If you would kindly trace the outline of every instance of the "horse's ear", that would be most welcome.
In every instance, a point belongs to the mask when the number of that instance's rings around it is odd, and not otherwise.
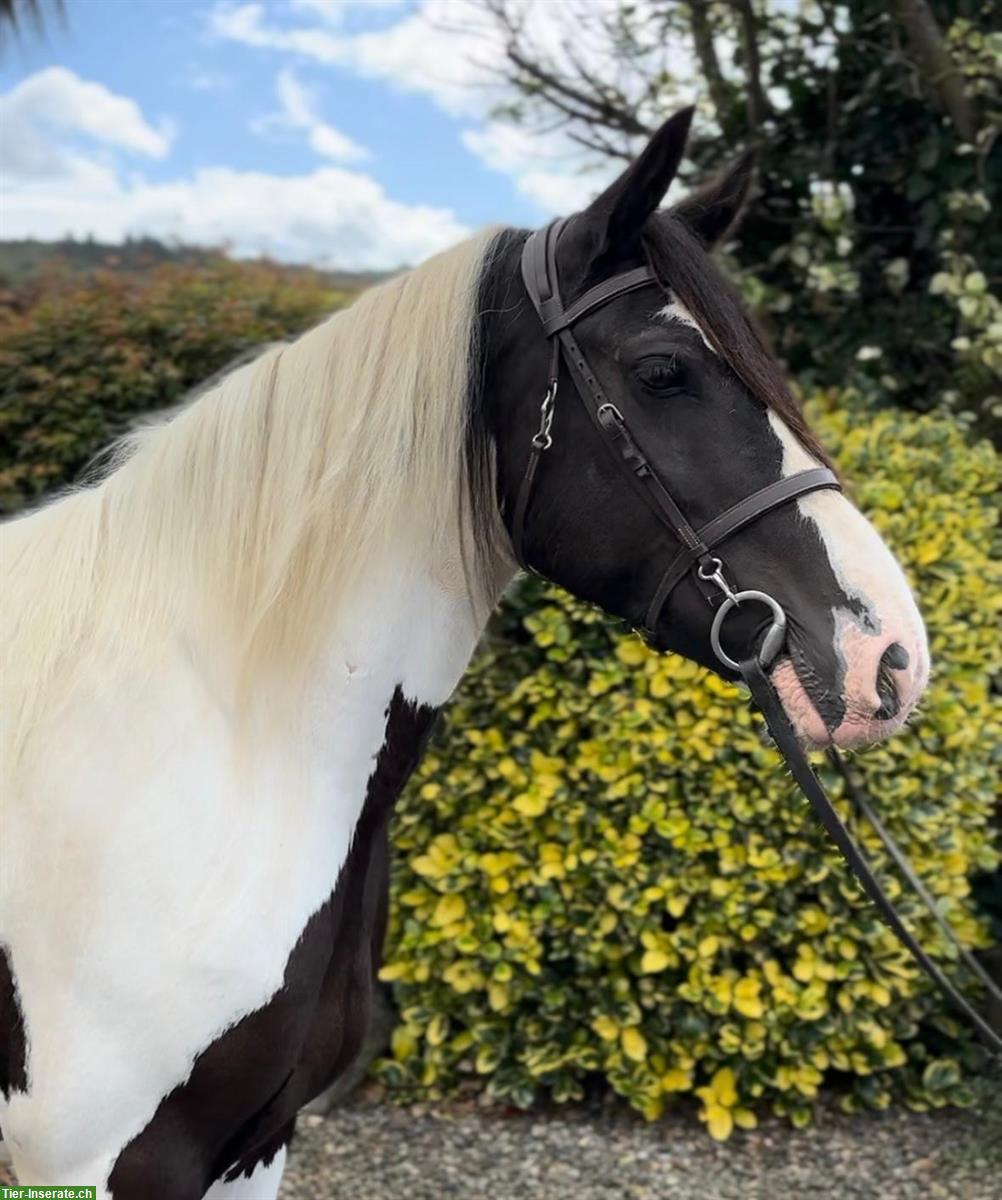
[[[643,225],[661,203],[676,172],[683,155],[694,108],[688,107],[675,114],[662,125],[636,160],[602,193],[592,202],[582,215],[595,240],[597,259],[632,240],[638,239]]]
[[[750,150],[743,153],[723,172],[672,207],[671,214],[686,224],[708,248],[720,241],[739,219],[747,199],[754,176],[755,152]]]

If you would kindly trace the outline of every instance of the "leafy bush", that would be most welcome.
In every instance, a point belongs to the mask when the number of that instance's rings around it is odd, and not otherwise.
[[[534,579],[516,589],[447,713],[446,728],[419,769],[396,817],[392,921],[382,978],[394,981],[401,1017],[379,1074],[399,1095],[437,1097],[465,1083],[524,1107],[543,1093],[558,1101],[580,1097],[588,1079],[604,1079],[649,1119],[691,1093],[715,1138],[753,1123],[763,1106],[805,1124],[822,1084],[841,1087],[844,1106],[882,1108],[898,1097],[919,1108],[966,1102],[965,1073],[981,1061],[979,1052],[877,917],[791,783],[738,689],[675,657],[659,657],[596,613]],[[936,677],[913,730],[866,754],[859,763],[889,825],[964,940],[975,947],[988,939],[970,898],[969,875],[999,864],[989,827],[1000,740],[991,720],[987,673],[1001,656],[992,610],[1000,589],[990,557],[995,456],[986,442],[970,447],[950,418],[885,410],[861,422],[845,395],[816,399],[817,426],[854,481],[856,496],[899,553],[921,598],[931,637]],[[873,835],[857,826],[893,897],[923,942],[946,960],[948,950],[925,911],[899,888]]]
[[[839,4],[616,2],[554,6],[547,34],[523,19],[521,0],[493,0],[484,6],[507,52],[498,67],[509,89],[494,115],[531,133],[563,129],[590,160],[610,168],[677,107],[697,100],[698,112],[682,177],[688,182],[716,171],[741,149],[756,149],[759,173],[755,198],[729,245],[734,267],[794,376],[810,388],[852,384],[877,394],[884,402],[924,410],[946,404],[990,435],[1002,436],[999,303],[990,299],[1002,272],[999,135],[1002,130],[1002,47],[997,0],[938,0],[923,4],[865,0]],[[563,51],[562,44],[584,38],[590,47],[587,71]],[[681,69],[674,53],[682,45],[694,55],[691,70]]]
[[[221,259],[201,266],[162,265],[141,276],[102,272],[89,279],[53,279],[23,303],[15,294],[0,311],[0,512],[14,510],[56,485],[71,482],[98,450],[127,429],[136,416],[177,403],[187,391],[253,345],[283,338],[308,326],[345,299],[312,273],[256,264],[234,264]]]

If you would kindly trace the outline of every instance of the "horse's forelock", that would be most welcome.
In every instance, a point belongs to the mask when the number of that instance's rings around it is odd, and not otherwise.
[[[709,253],[683,223],[669,215],[661,214],[651,219],[644,229],[644,244],[652,268],[660,280],[686,309],[712,346],[754,396],[778,414],[807,450],[823,464],[832,466],[830,459],[810,429],[790,390],[787,380],[776,358],[768,348],[761,332],[749,317],[736,290]]]

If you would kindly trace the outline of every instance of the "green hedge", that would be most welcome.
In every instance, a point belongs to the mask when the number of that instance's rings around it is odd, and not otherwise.
[[[53,487],[72,482],[93,456],[141,415],[179,402],[187,392],[251,346],[283,338],[306,328],[345,299],[315,274],[262,264],[239,264],[220,260],[197,266],[166,264],[140,274],[101,272],[89,278],[52,277],[29,294],[6,293],[0,297],[0,512],[14,511]]]
[[[402,1018],[379,1072],[400,1095],[435,1095],[472,1085],[524,1106],[539,1096],[575,1099],[589,1080],[605,1080],[650,1118],[693,1093],[717,1137],[766,1107],[806,1122],[819,1085],[839,1085],[847,1105],[882,1106],[898,1095],[919,1106],[961,1103],[977,1053],[874,916],[796,796],[737,691],[678,659],[655,659],[631,635],[534,580],[511,594],[449,712],[445,729],[403,800],[395,828],[394,904],[385,975],[395,980]],[[820,429],[914,578],[929,623],[936,665],[935,685],[914,730],[861,760],[891,826],[970,945],[986,940],[969,898],[969,876],[999,863],[987,832],[999,738],[990,725],[987,676],[1000,657],[994,630],[999,571],[989,563],[995,461],[987,445],[970,446],[950,419],[887,413],[863,418],[847,397],[829,396],[816,404]],[[222,262],[44,285],[31,296],[0,296],[0,508],[15,509],[51,487],[72,481],[94,453],[143,412],[165,407],[247,347],[297,332],[344,299],[311,274]],[[901,901],[925,942],[941,948],[936,931],[909,899]]]
[[[436,1097],[470,1085],[523,1107],[544,1096],[560,1101],[581,1097],[588,1080],[603,1079],[650,1119],[694,1095],[714,1137],[753,1123],[764,1108],[806,1124],[822,1084],[840,1088],[844,1107],[885,1107],[896,1097],[923,1108],[968,1100],[965,1076],[982,1057],[863,897],[792,785],[739,690],[676,657],[657,657],[602,616],[535,580],[515,590],[454,700],[443,729],[402,802],[394,829],[393,913],[383,978],[394,982],[401,1018],[378,1074],[400,1096]],[[985,945],[987,934],[970,901],[970,875],[999,864],[989,829],[1000,738],[991,720],[988,671],[998,664],[998,571],[989,560],[997,463],[987,442],[971,447],[951,419],[887,411],[861,420],[849,397],[827,396],[813,405],[820,432],[855,484],[855,494],[899,554],[917,588],[930,631],[935,665],[934,683],[914,728],[858,760],[888,824],[969,946]],[[926,914],[884,871],[893,897],[924,943],[946,958],[944,943]],[[887,863],[874,837],[857,830],[880,865]]]

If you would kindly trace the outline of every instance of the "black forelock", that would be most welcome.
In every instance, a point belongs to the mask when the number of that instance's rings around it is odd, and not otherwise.
[[[651,266],[660,281],[689,312],[713,347],[753,395],[778,414],[807,450],[825,465],[832,467],[831,460],[814,436],[791,392],[781,367],[766,345],[763,335],[749,317],[736,290],[719,266],[692,232],[680,221],[666,214],[657,214],[648,221],[643,231],[643,244]]]

